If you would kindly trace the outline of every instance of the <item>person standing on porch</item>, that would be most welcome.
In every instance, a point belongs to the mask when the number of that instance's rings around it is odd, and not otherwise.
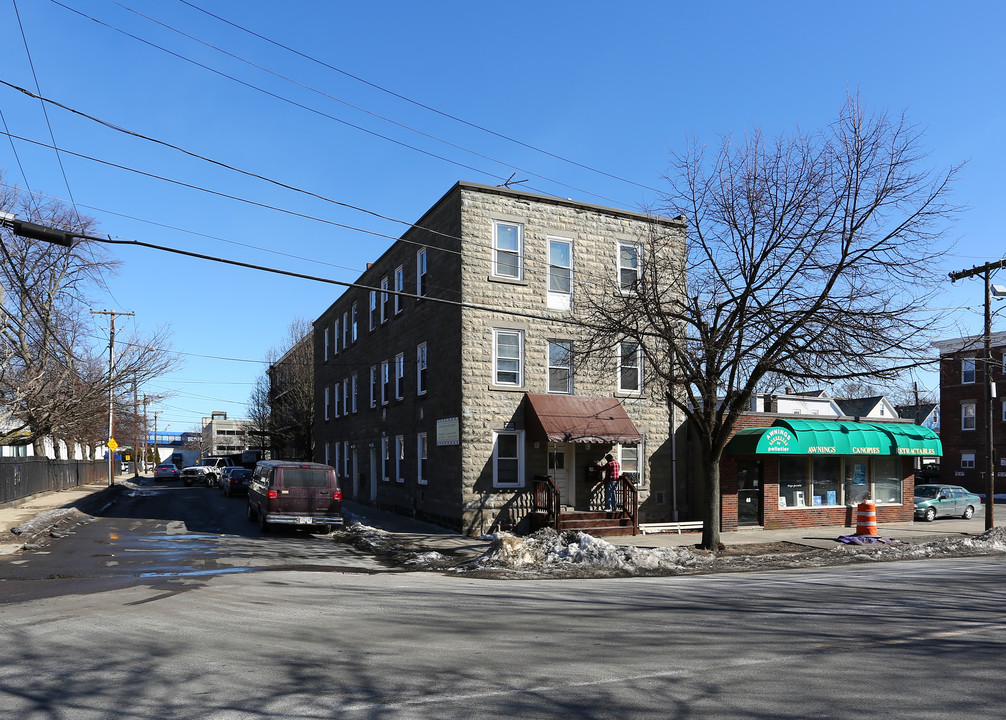
[[[610,453],[605,456],[604,471],[605,493],[605,500],[606,510],[613,511],[616,509],[616,500],[617,482],[620,475],[620,464],[613,457]],[[599,461],[598,465],[603,465]]]

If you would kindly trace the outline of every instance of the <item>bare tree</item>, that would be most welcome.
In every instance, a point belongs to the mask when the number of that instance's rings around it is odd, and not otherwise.
[[[646,266],[635,293],[608,292],[588,307],[586,321],[595,328],[595,347],[611,348],[626,337],[642,346],[650,378],[657,382],[692,427],[704,475],[704,548],[717,547],[720,534],[720,461],[739,416],[759,387],[814,386],[854,378],[888,380],[925,361],[938,317],[928,309],[939,279],[933,269],[944,250],[940,241],[957,208],[948,202],[949,187],[960,167],[937,173],[922,168],[921,135],[903,116],[867,115],[856,98],[851,98],[832,125],[818,132],[769,140],[757,133],[736,143],[728,137],[709,158],[697,143],[673,157],[662,214],[687,217],[690,222],[685,262],[678,252],[681,237],[657,236],[645,239]]]
[[[306,460],[312,458],[312,435],[314,411],[314,370],[313,329],[311,324],[302,318],[296,318],[289,327],[283,344],[278,348],[271,348],[267,356],[270,363],[266,376],[259,379],[249,401],[248,410],[257,430],[267,428],[274,454],[276,458]]]
[[[80,239],[70,248],[21,237],[3,227],[0,231],[0,283],[6,294],[0,325],[3,367],[0,373],[0,396],[5,407],[0,441],[34,442],[37,454],[42,452],[41,444],[47,437],[87,446],[106,435],[109,388],[125,390],[128,383],[150,379],[169,370],[177,361],[166,348],[167,334],[161,329],[142,342],[119,341],[115,374],[109,374],[101,341],[84,333],[90,325],[88,293],[104,288],[106,275],[115,272],[119,263],[108,255],[99,243]],[[33,203],[28,195],[0,185],[0,209],[41,224],[87,235],[95,222],[58,203]]]

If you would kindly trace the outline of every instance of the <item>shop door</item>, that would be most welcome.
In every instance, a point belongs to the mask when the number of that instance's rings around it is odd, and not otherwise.
[[[761,470],[760,463],[756,461],[741,463],[738,469],[738,526],[762,525],[762,495]]]
[[[569,468],[574,467],[573,447],[564,443],[557,443],[550,446],[548,454],[548,473],[553,479],[560,495],[560,502],[564,505],[575,506],[575,483],[571,481]]]

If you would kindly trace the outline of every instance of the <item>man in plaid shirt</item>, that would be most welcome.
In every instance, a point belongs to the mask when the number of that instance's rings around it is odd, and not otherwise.
[[[613,512],[616,508],[616,497],[617,481],[620,475],[620,465],[609,452],[605,457],[606,463],[604,466],[605,498],[606,509]]]

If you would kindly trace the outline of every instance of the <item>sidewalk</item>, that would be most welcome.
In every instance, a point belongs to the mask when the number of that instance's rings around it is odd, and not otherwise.
[[[355,521],[391,533],[400,541],[424,549],[447,553],[478,556],[489,547],[490,541],[466,536],[438,526],[345,500],[344,511],[348,523]],[[0,556],[13,554],[24,544],[24,540],[9,533],[12,529],[52,509],[87,506],[88,500],[109,487],[104,482],[64,491],[34,496],[16,504],[0,507]],[[833,526],[778,530],[745,529],[721,533],[721,542],[727,547],[782,542],[827,549],[844,546],[837,540],[841,536],[856,534],[854,527]],[[940,538],[978,536],[984,532],[984,508],[970,520],[956,519],[939,519],[933,522],[899,523],[878,525],[878,537],[917,543]],[[664,533],[603,537],[610,544],[653,548],[692,546],[701,541],[701,533]],[[116,477],[116,483],[134,480],[131,474]]]

